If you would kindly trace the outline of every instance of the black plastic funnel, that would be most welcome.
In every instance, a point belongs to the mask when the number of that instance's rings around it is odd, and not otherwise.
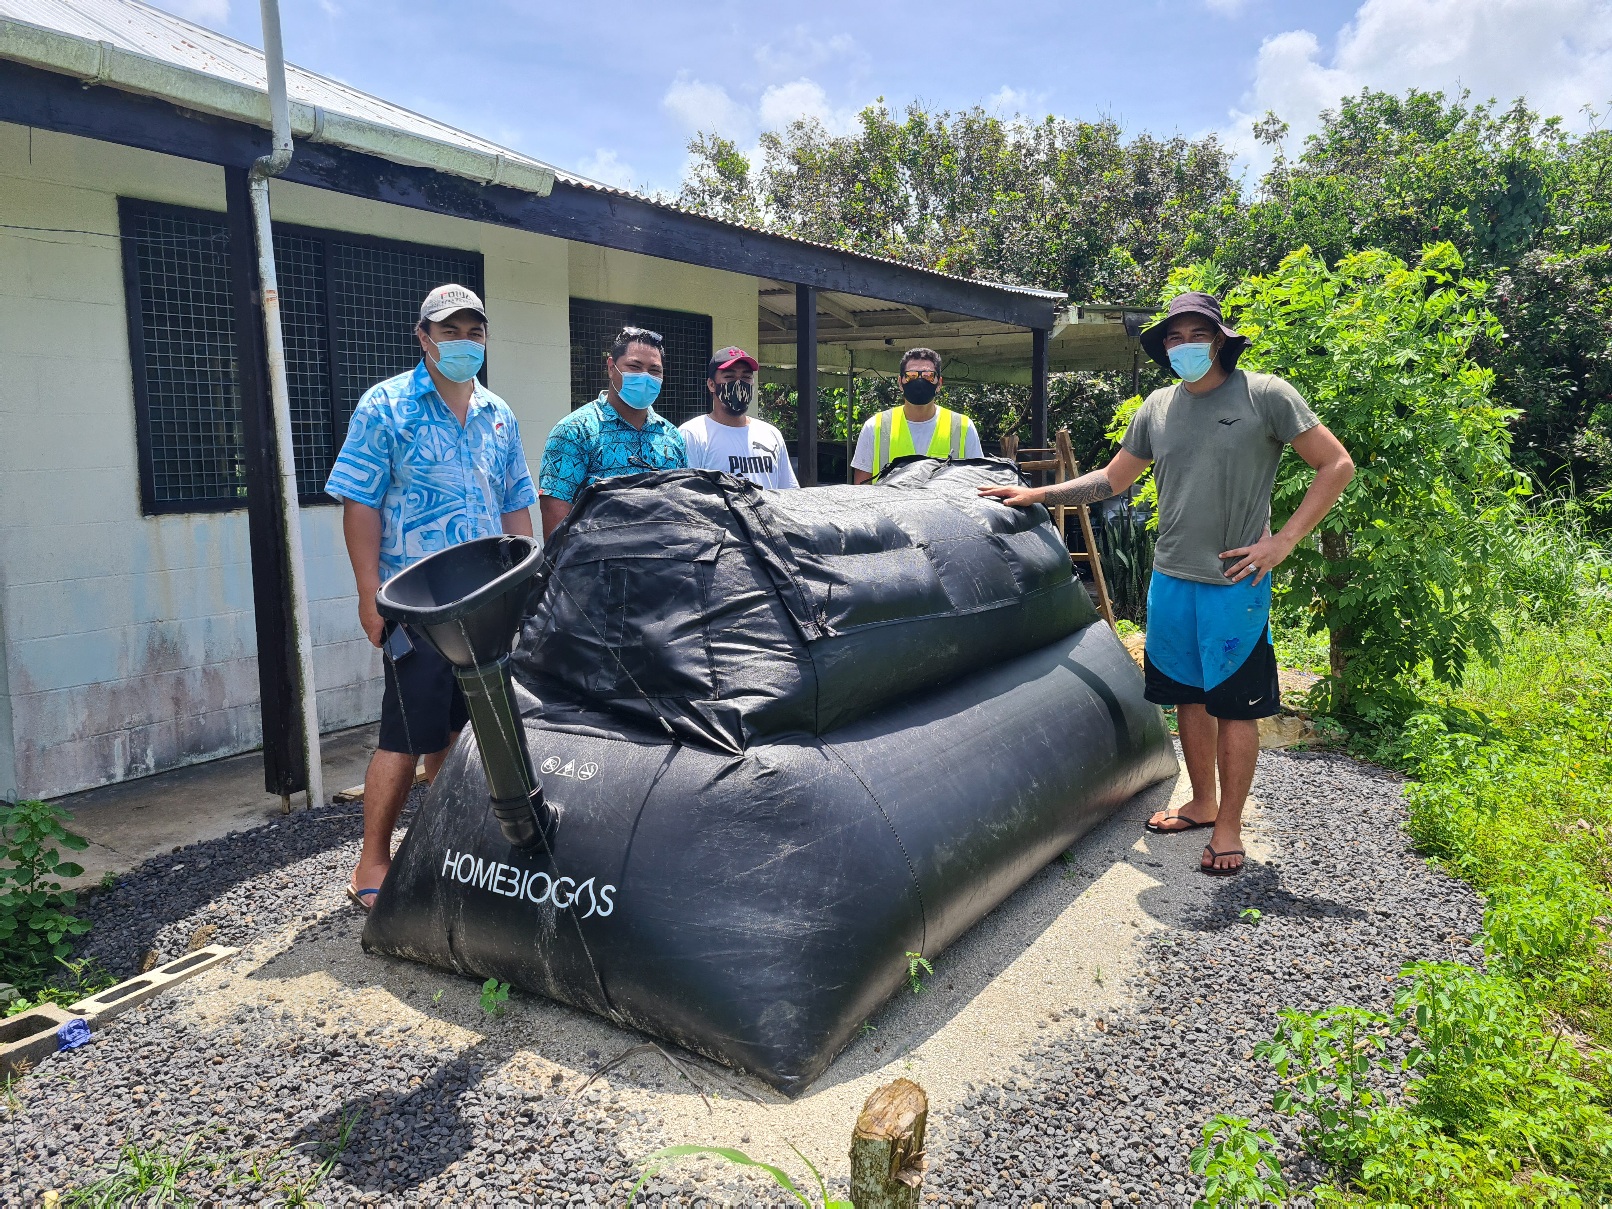
[[[541,546],[530,536],[504,535],[477,539],[431,554],[383,584],[375,601],[381,617],[406,625],[411,634],[423,638],[449,662],[465,695],[492,801],[493,812],[511,845],[533,848],[554,821],[532,767],[514,693],[509,654],[525,608],[530,582],[542,564]]]

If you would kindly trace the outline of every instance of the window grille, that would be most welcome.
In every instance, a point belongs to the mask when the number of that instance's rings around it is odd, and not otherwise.
[[[135,280],[130,314],[137,317],[141,340],[131,351],[137,385],[141,387],[143,477],[149,511],[183,510],[187,504],[239,506],[245,497],[240,408],[237,390],[228,231],[217,216],[163,211],[136,211],[125,216],[131,241],[126,264]]]
[[[335,321],[337,374],[335,419],[342,437],[360,398],[373,384],[415,367],[422,355],[414,333],[422,300],[435,287],[452,281],[483,295],[481,255],[396,244],[341,242],[331,239],[333,293],[337,301]]]
[[[616,335],[624,326],[631,325],[657,330],[664,338],[665,379],[654,409],[676,425],[710,411],[710,399],[705,387],[705,370],[713,351],[712,318],[708,315],[571,298],[570,307],[571,388],[573,409],[596,398],[609,385],[604,360]]]
[[[232,248],[223,215],[124,199],[121,205],[137,412],[145,513],[229,509],[245,505],[246,485],[230,274]],[[358,399],[369,386],[415,367],[420,356],[413,332],[420,302],[431,288],[452,280],[483,292],[481,254],[276,224],[275,250],[299,492],[305,504],[330,503],[322,490]]]

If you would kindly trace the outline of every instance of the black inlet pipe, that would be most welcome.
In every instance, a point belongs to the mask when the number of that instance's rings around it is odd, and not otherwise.
[[[406,625],[410,634],[425,639],[451,666],[465,696],[489,790],[493,813],[508,843],[519,848],[536,848],[556,822],[533,770],[514,690],[509,654],[534,577],[541,563],[541,549],[532,537],[506,534],[472,540],[428,555],[382,585],[375,604],[382,617]]]
[[[464,694],[487,782],[493,812],[508,843],[520,848],[535,848],[553,820],[532,766],[524,730],[515,701],[510,660],[507,655],[491,663],[454,669],[456,679]]]

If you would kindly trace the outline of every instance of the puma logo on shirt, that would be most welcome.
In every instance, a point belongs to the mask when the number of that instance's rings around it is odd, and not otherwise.
[[[753,474],[772,475],[776,465],[776,450],[749,456],[730,455],[728,473],[738,476]]]
[[[782,434],[774,426],[754,416],[745,425],[724,425],[705,415],[689,421],[679,428],[685,439],[688,466],[692,469],[721,472],[750,482],[764,489],[794,488],[798,485]]]

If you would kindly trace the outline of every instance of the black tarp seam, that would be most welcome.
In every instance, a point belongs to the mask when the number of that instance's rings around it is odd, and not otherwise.
[[[920,911],[921,937],[918,952],[924,954],[927,943],[927,912],[920,883],[915,866],[893,822],[876,795],[854,766],[840,753],[834,745],[820,738],[823,748],[833,754],[860,784],[883,818],[901,853],[909,874]]]

